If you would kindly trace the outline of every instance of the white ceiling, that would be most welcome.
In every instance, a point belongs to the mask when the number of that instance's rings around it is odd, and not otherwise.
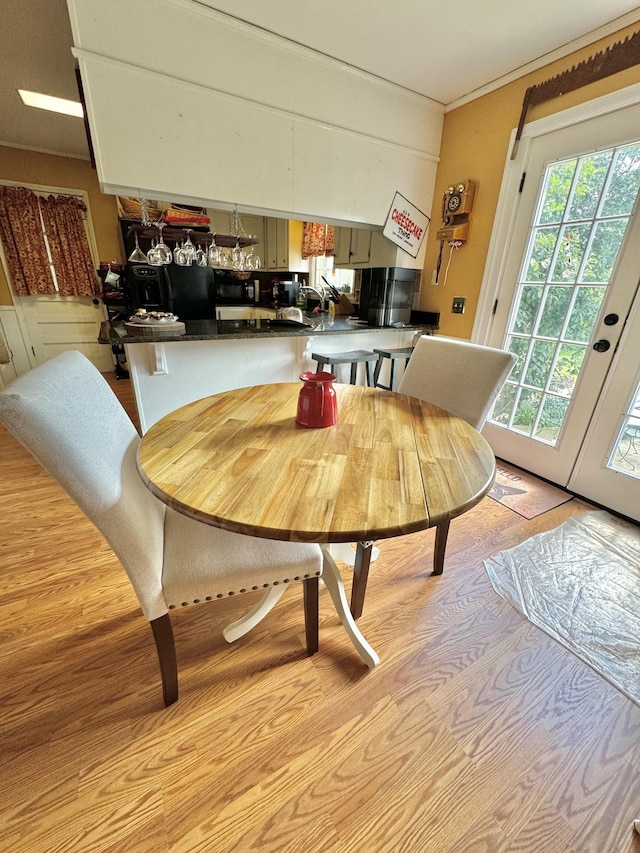
[[[435,0],[279,0],[267,3],[261,0],[191,0],[230,15],[448,105],[477,94],[501,78],[536,62],[540,65],[597,38],[640,19],[638,0],[460,0],[447,6]],[[88,153],[82,120],[53,114],[23,106],[15,89],[22,88],[77,100],[71,32],[65,0],[3,0],[4,26],[0,31],[0,143],[87,158]]]

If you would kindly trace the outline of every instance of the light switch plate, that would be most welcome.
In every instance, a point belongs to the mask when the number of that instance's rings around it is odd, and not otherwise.
[[[465,309],[466,298],[462,297],[454,297],[452,307],[452,313],[456,313],[460,314],[464,313]]]

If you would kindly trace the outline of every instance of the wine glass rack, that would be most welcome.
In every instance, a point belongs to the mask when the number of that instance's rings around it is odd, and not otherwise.
[[[198,225],[190,228],[184,227],[173,227],[165,225],[162,230],[163,239],[173,242],[186,240],[189,231],[191,232],[193,241],[204,246],[210,245],[214,238],[217,246],[225,248],[233,248],[238,245],[242,248],[260,243],[257,237],[242,235],[232,235],[214,234],[210,231],[202,231]],[[150,240],[159,237],[160,230],[154,225],[131,224],[128,229],[128,234],[137,233],[139,237]]]

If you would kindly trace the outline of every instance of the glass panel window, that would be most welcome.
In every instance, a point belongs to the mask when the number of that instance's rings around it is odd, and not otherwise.
[[[355,271],[350,269],[334,268],[334,260],[333,256],[318,256],[309,259],[309,285],[319,290],[326,287],[325,279],[340,292],[351,295],[354,291],[354,285]]]

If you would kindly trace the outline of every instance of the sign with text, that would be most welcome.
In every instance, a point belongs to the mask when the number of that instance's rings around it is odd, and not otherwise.
[[[400,194],[396,191],[382,234],[415,258],[418,253],[428,226],[431,219]]]

